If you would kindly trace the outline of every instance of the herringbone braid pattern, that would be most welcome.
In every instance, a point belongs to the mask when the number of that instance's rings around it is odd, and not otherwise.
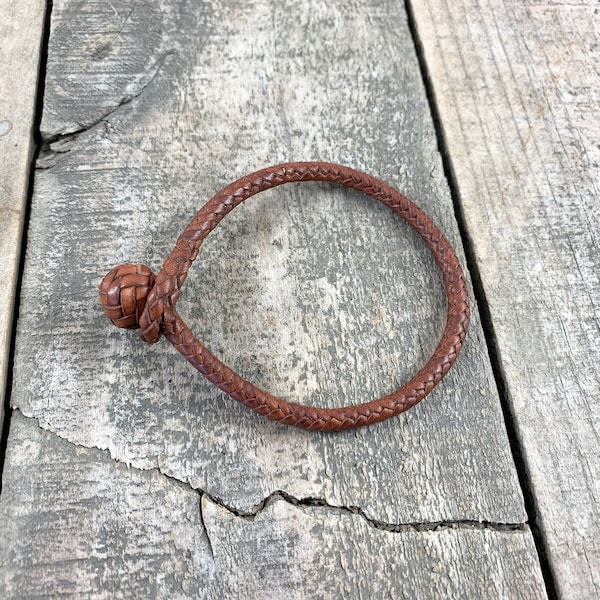
[[[153,281],[149,268],[142,265],[122,265],[112,270],[103,280],[100,287],[100,297],[106,314],[117,326],[126,327],[140,326],[143,340],[154,344],[162,333],[192,365],[219,388],[244,405],[270,419],[311,430],[336,431],[372,424],[403,412],[422,400],[444,377],[456,359],[466,336],[470,315],[467,288],[461,267],[454,251],[445,237],[422,210],[401,194],[373,177],[350,168],[329,163],[308,162],[283,164],[258,171],[231,184],[215,195],[195,216],[179,237],[174,249]],[[300,181],[323,181],[336,183],[362,192],[381,202],[398,214],[418,232],[433,254],[443,277],[448,307],[446,326],[436,350],[425,366],[408,382],[392,394],[366,404],[334,409],[324,409],[296,404],[274,397],[245,380],[211,354],[194,336],[175,310],[181,287],[204,239],[228,213],[245,200],[261,191],[287,183]]]

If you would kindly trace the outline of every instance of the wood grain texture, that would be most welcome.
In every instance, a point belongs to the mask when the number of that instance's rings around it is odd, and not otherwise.
[[[371,526],[363,517],[328,507],[296,507],[277,497],[251,517],[240,517],[200,493],[153,470],[139,471],[114,462],[107,452],[75,446],[39,428],[36,422],[15,411],[11,428],[12,445],[5,479],[7,491],[0,501],[0,595],[7,600],[37,597],[94,598],[202,598],[213,600],[225,598],[415,598],[544,598],[542,583],[528,528],[501,531],[454,526],[422,531],[410,526],[398,531],[388,531]]]
[[[40,45],[42,37],[44,16],[44,0],[0,0],[0,13],[2,20],[0,27],[0,255],[0,366],[0,430],[4,415],[4,400],[14,303],[14,297],[18,274],[24,211],[27,198],[32,148],[32,132],[34,117],[39,63]]]
[[[169,480],[157,471],[139,471],[115,462],[104,452],[77,447],[39,428],[36,422],[15,411],[11,423],[11,445],[4,474],[5,483],[0,501],[0,596],[5,599],[54,598],[175,598],[192,597],[207,584],[213,568],[209,544],[202,523],[199,494],[181,483]]]
[[[567,598],[600,598],[600,414],[598,407],[600,399],[600,284],[598,266],[600,259],[600,229],[598,222],[600,167],[600,92],[599,9],[597,2],[545,3],[448,2],[432,0],[414,5],[416,23],[430,75],[467,224],[490,309],[509,396],[533,484],[540,521],[560,592]]]
[[[345,163],[372,173],[409,195],[432,216],[462,255],[457,228],[403,7],[394,2],[229,2],[219,4],[100,2],[81,12],[77,2],[55,2],[42,128],[49,141],[36,180],[22,299],[27,308],[19,319],[13,403],[27,416],[36,418],[41,426],[80,446],[108,449],[112,457],[140,469],[157,469],[241,511],[252,511],[278,489],[299,499],[316,498],[331,505],[359,507],[367,517],[392,524],[469,521],[522,525],[526,517],[476,310],[465,349],[447,378],[421,405],[400,417],[366,429],[332,435],[308,433],[269,422],[234,403],[196,373],[165,343],[147,347],[133,332],[117,331],[102,315],[96,290],[101,277],[118,262],[141,261],[156,270],[188,220],[210,195],[242,174],[282,161],[319,159]],[[185,285],[178,309],[197,335],[215,353],[255,383],[285,398],[328,406],[362,402],[393,390],[425,361],[440,336],[445,310],[442,286],[433,261],[420,239],[388,210],[357,194],[328,185],[283,186],[259,196],[234,211],[208,239]],[[60,69],[71,61],[81,64],[82,82],[77,87]],[[128,60],[131,46],[141,46],[145,62]],[[113,49],[91,68],[98,44]],[[87,88],[103,89],[107,94],[93,103]],[[132,95],[126,82],[147,82]],[[528,543],[528,565],[536,560]]]

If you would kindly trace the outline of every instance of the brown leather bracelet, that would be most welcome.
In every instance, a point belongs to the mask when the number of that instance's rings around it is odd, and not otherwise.
[[[467,287],[459,261],[449,242],[424,212],[404,196],[375,178],[350,168],[334,164],[315,162],[299,162],[269,167],[242,178],[217,193],[195,216],[177,240],[174,250],[166,259],[156,277],[146,265],[123,264],[113,268],[100,283],[100,299],[106,315],[118,327],[141,328],[141,336],[147,343],[156,343],[162,333],[198,371],[234,399],[269,419],[311,430],[336,431],[372,424],[403,412],[418,403],[440,382],[455,361],[466,336],[470,314]],[[395,392],[372,402],[343,408],[327,409],[296,404],[272,396],[242,378],[210,353],[195,337],[175,310],[181,287],[204,239],[230,211],[254,194],[287,183],[300,181],[321,181],[332,182],[360,191],[385,204],[416,230],[433,254],[442,274],[447,297],[447,322],[439,344],[426,365],[408,382]]]

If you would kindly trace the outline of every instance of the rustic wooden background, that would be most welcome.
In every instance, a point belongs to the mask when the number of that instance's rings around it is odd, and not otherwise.
[[[281,2],[226,0],[214,3],[55,0],[52,4],[0,0],[9,20],[5,85],[0,120],[20,124],[3,137],[0,169],[7,232],[0,366],[8,371],[0,540],[0,596],[9,598],[52,597],[448,598],[590,598],[600,596],[598,410],[600,372],[594,360],[599,351],[598,208],[598,8],[592,4],[486,3],[288,0]],[[249,171],[288,160],[323,160],[348,164],[381,178],[413,198],[449,236],[474,282],[474,314],[467,344],[451,373],[425,401],[404,415],[367,429],[330,435],[303,432],[266,421],[230,400],[198,375],[165,342],[148,347],[134,333],[115,330],[99,311],[97,284],[106,271],[122,261],[145,262],[157,271],[183,226],[215,191]],[[249,379],[283,397],[326,407],[369,400],[399,387],[432,352],[443,325],[445,301],[436,267],[417,235],[385,208],[356,193],[327,185],[305,183],[263,193],[233,212],[205,242],[177,308],[210,349]],[[31,130],[39,141],[30,204],[27,200]],[[26,256],[22,270],[18,262],[23,214],[26,222]],[[39,57],[38,116],[34,105]],[[19,143],[19,155],[5,148]]]

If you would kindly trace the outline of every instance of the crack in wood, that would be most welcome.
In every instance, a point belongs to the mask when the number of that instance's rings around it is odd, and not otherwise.
[[[207,540],[209,552],[212,560],[215,561],[215,556],[212,542],[211,538],[210,533],[206,525],[202,503],[205,496],[208,497],[205,493],[199,493],[199,500],[198,504],[199,508],[199,515],[203,530]],[[164,474],[161,472],[162,476]]]
[[[373,528],[394,533],[411,532],[433,532],[448,529],[489,530],[501,532],[528,531],[528,522],[520,523],[507,523],[482,520],[481,521],[464,519],[432,521],[420,521],[400,523],[389,523],[369,517],[361,507],[355,506],[334,505],[322,498],[310,497],[298,498],[282,490],[276,490],[266,497],[251,511],[241,511],[227,504],[217,497],[206,492],[200,492],[211,501],[236,516],[243,519],[252,520],[276,501],[284,501],[299,508],[308,507],[317,507],[324,508],[344,514],[349,514],[361,517]]]
[[[419,532],[435,532],[449,529],[488,530],[502,532],[529,531],[529,522],[500,522],[485,520],[461,519],[454,519],[434,521],[419,521],[399,523],[390,523],[369,517],[364,509],[358,506],[333,505],[324,498],[310,497],[298,498],[283,490],[275,490],[265,497],[249,511],[243,511],[227,503],[221,498],[202,489],[193,487],[188,481],[183,481],[165,473],[157,461],[157,467],[149,469],[143,469],[127,464],[127,468],[150,472],[156,471],[164,477],[178,485],[194,491],[199,495],[199,506],[200,518],[208,540],[211,554],[214,559],[214,554],[210,536],[205,523],[202,506],[202,501],[204,497],[236,517],[247,520],[253,520],[262,512],[277,501],[283,501],[301,509],[311,507],[316,507],[338,512],[345,515],[354,515],[363,519],[373,528],[394,533]],[[75,447],[108,454],[111,460],[118,464],[123,462],[113,456],[108,449],[100,448],[96,446],[86,446],[74,442],[43,426],[38,418],[27,415],[18,407],[14,407],[13,411],[19,411],[26,419],[34,421],[40,429],[66,442]]]
[[[124,95],[116,105],[108,109],[99,117],[87,123],[79,123],[79,128],[68,131],[57,132],[49,136],[41,134],[41,145],[39,154],[36,164],[36,169],[49,169],[56,165],[58,155],[68,153],[76,139],[82,134],[91,131],[104,122],[112,115],[120,109],[142,95],[145,90],[154,82],[168,57],[176,54],[175,50],[171,49],[162,53],[149,70],[150,76],[147,80],[141,83],[135,92]]]

